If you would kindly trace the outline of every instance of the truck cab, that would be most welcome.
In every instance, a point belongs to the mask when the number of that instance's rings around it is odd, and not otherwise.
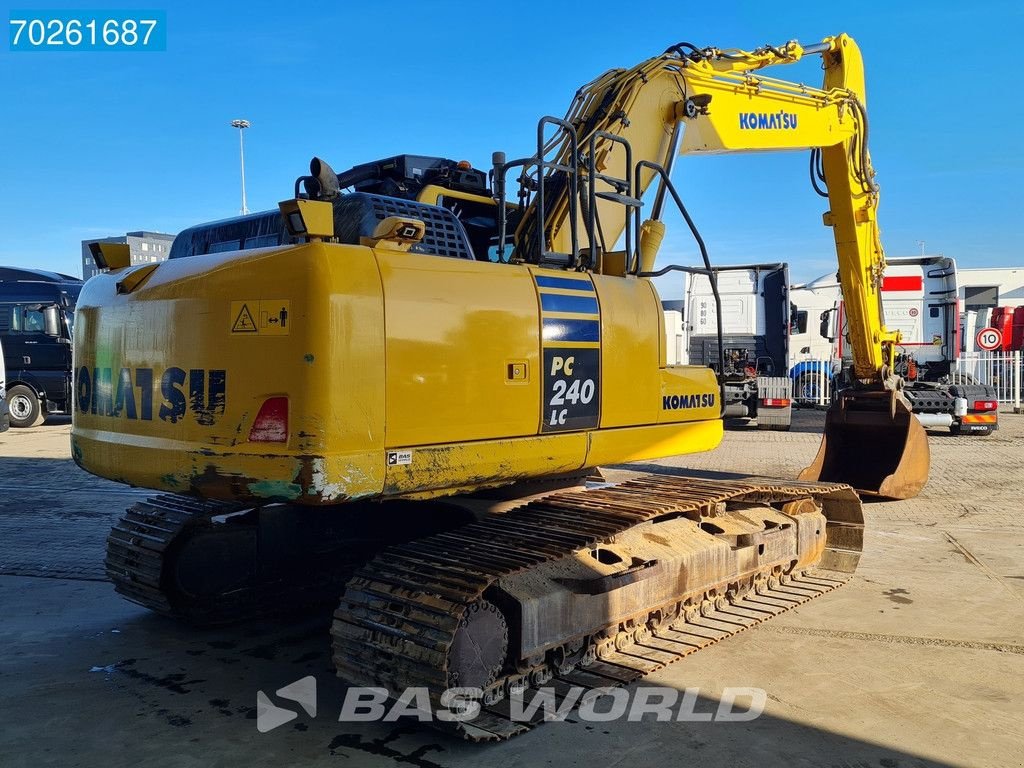
[[[0,335],[6,371],[6,402],[11,427],[30,427],[41,423],[49,414],[68,413],[72,400],[72,340],[75,304],[83,282],[67,275],[39,270],[0,268]]]
[[[787,374],[791,332],[798,320],[791,312],[788,266],[780,263],[714,267],[713,273],[722,311],[723,353],[720,363],[716,315],[716,300],[709,275],[697,272],[688,276],[685,299],[681,302],[664,302],[669,362],[708,366],[715,370],[721,383],[725,417],[729,419],[756,419],[758,428],[785,432],[791,425],[792,388]],[[681,333],[676,333],[673,326],[681,328]]]
[[[926,427],[947,428],[953,435],[987,435],[998,428],[998,398],[994,387],[960,368],[961,334],[956,265],[952,258],[940,256],[889,258],[881,287],[882,299],[887,327],[901,332],[894,369],[904,380],[904,393],[919,421]],[[837,345],[833,354],[845,372],[851,361],[851,352],[847,337],[843,302],[839,300],[833,309],[823,314],[821,334]]]

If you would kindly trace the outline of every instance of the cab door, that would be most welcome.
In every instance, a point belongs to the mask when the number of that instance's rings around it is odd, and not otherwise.
[[[61,336],[58,306],[34,303],[9,305],[4,314],[8,322],[8,330],[5,336],[9,368],[22,371],[20,377],[44,393],[46,398],[58,402],[63,407],[68,395],[68,382],[70,370],[70,346]]]

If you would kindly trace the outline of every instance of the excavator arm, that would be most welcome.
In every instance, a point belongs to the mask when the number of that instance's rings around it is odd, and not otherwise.
[[[594,169],[595,187],[606,192],[589,198],[596,226],[586,226],[587,206],[572,206],[570,184],[553,185],[542,206],[536,198],[518,225],[517,249],[525,261],[537,259],[536,228],[541,227],[551,252],[571,252],[573,240],[580,239],[579,253],[587,252],[594,237],[597,252],[610,255],[628,225],[630,209],[621,205],[622,185],[608,179],[630,179],[639,162],[658,163],[670,173],[677,155],[799,150],[811,150],[811,181],[830,204],[822,219],[833,231],[853,357],[853,387],[836,397],[817,458],[801,477],[848,482],[863,491],[896,498],[915,496],[928,478],[927,438],[901,394],[902,381],[891,369],[899,333],[886,329],[880,293],[885,261],[877,220],[879,194],[867,146],[868,130],[863,63],[858,46],[848,35],[840,35],[806,47],[796,42],[751,51],[700,48],[683,43],[628,70],[612,70],[579,89],[564,120],[574,135],[565,130],[553,136],[546,148],[556,156],[549,167],[570,168],[573,161]],[[652,270],[665,226],[661,222],[667,186],[653,171],[640,167],[629,196],[638,201],[657,179],[658,187],[650,213],[638,232],[636,253],[619,259],[577,260],[575,265],[605,272],[635,258],[641,274]],[[794,63],[809,55],[821,55],[825,74],[822,89],[764,76],[760,69]]]

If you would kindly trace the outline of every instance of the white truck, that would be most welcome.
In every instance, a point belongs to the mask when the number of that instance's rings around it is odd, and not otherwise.
[[[924,426],[948,428],[952,434],[986,435],[998,428],[998,402],[996,390],[956,369],[962,347],[960,335],[962,331],[955,260],[941,256],[917,257],[888,259],[882,286],[882,299],[887,328],[900,330],[903,337],[894,365],[896,371],[905,381],[905,393],[915,413]],[[833,385],[842,386],[851,358],[845,335],[844,308],[841,298],[821,315],[820,334],[834,347],[832,356],[836,361]]]
[[[792,304],[793,326],[790,342],[791,351],[789,373],[793,383],[793,397],[796,404],[802,406],[825,405],[832,377],[836,371],[828,363],[836,354],[836,344],[822,329],[821,322],[823,314],[833,311],[842,299],[840,286],[834,274],[820,277],[808,283],[792,286],[790,293],[790,299]]]
[[[683,302],[665,302],[668,364],[693,364],[710,366],[716,370],[723,389],[724,417],[756,419],[758,428],[785,431],[790,428],[792,395],[788,369],[790,318],[788,267],[784,263],[717,267],[713,271],[721,303],[724,362],[724,370],[720,369],[715,299],[709,276],[698,271],[689,274]]]

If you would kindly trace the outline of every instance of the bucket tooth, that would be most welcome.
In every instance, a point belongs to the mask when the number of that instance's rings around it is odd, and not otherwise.
[[[893,499],[906,499],[916,497],[927,482],[931,462],[926,432],[904,398],[894,391],[848,391],[841,393],[827,413],[824,433],[815,460],[798,475],[801,480],[844,483],[853,487],[860,493]]]

